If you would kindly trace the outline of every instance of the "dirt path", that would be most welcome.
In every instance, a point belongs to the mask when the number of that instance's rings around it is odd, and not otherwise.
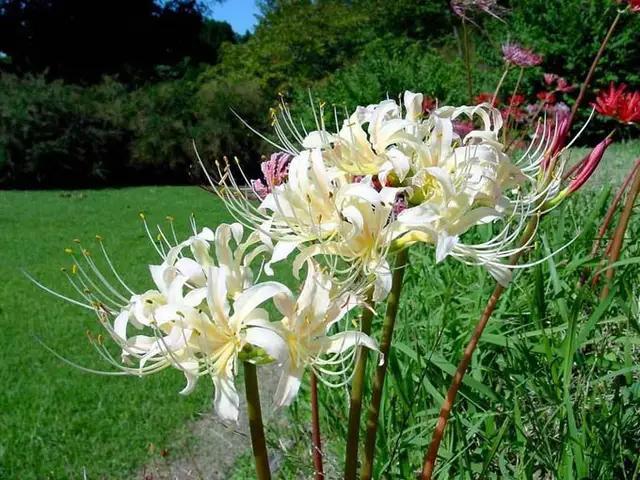
[[[232,472],[232,468],[239,456],[250,451],[250,442],[246,411],[246,404],[243,393],[243,384],[237,385],[240,396],[240,420],[238,425],[226,426],[211,412],[203,415],[186,427],[188,431],[180,437],[183,439],[170,447],[164,456],[158,452],[153,456],[158,459],[142,468],[138,478],[145,480],[228,480]],[[278,379],[274,370],[268,367],[261,367],[261,401],[265,422],[287,422],[287,417],[284,411],[275,411],[271,401]],[[281,454],[271,449],[273,472],[277,467]]]

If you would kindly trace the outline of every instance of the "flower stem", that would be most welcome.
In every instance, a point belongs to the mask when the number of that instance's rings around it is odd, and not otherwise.
[[[320,427],[319,412],[317,382],[317,378],[315,373],[311,372],[310,384],[311,392],[312,438],[313,458],[315,471],[314,476],[315,480],[324,480],[323,461]]]
[[[358,347],[357,358],[351,388],[345,460],[344,480],[355,480],[357,475],[358,457],[358,449],[362,400],[368,353],[366,347]],[[371,308],[364,308],[361,317],[361,332],[369,336],[371,330],[372,319],[375,313],[372,305]],[[367,305],[372,302],[373,289],[367,295]]]
[[[252,446],[257,478],[259,480],[270,480],[271,476],[264,432],[259,394],[259,390],[256,370],[256,366],[249,362],[244,362],[244,369],[245,388],[247,401],[247,407],[249,422]]]
[[[463,17],[462,24],[463,41],[464,51],[464,59],[466,71],[467,83],[469,102],[473,104],[473,83],[471,67],[471,61],[470,46],[468,30],[465,19]]]
[[[516,95],[521,82],[523,78],[524,70],[521,66],[520,70],[515,87],[510,99],[508,109],[508,113],[507,117],[503,131],[503,143],[506,144],[507,142],[507,133],[509,128],[511,124],[511,120],[513,115],[512,111],[514,99]]]
[[[594,240],[591,252],[590,254],[592,258],[597,255],[602,241],[611,223],[626,189],[634,178],[635,173],[640,167],[640,157],[627,174],[623,182],[619,188],[606,213],[606,214]],[[586,283],[589,270],[585,268],[582,273],[580,279],[580,285],[584,285]],[[591,283],[592,287],[598,283],[599,278],[599,274],[595,274]]]
[[[439,416],[430,445],[425,455],[421,476],[421,480],[431,480],[434,471],[437,455],[449,415],[464,377],[480,338],[500,298],[505,290],[504,286],[497,284],[464,351],[462,358],[459,363],[440,411]],[[536,215],[532,217],[520,241],[520,245],[526,245],[535,233],[540,218]],[[510,257],[509,265],[517,264],[524,250],[520,250]]]
[[[510,70],[508,62],[507,64],[506,62],[506,66],[504,71],[498,83],[494,93],[492,97],[492,101],[491,102],[492,106],[495,105],[500,90],[504,81]]]
[[[568,124],[572,125],[575,115],[583,100],[587,89],[590,84],[598,64],[611,37],[622,15],[622,11],[618,11],[616,16],[602,42],[585,79],[581,87],[575,103],[572,108]]]
[[[609,265],[613,264],[619,259],[624,239],[625,233],[631,217],[636,198],[640,192],[640,170],[636,170],[634,178],[629,190],[627,196],[619,221],[613,236],[609,249]],[[615,272],[615,268],[609,267],[606,271],[606,281],[599,299],[603,300],[608,297]]]
[[[399,305],[404,274],[408,256],[408,249],[402,249],[396,256],[395,268],[393,273],[391,290],[388,297],[380,344],[380,353],[384,362],[378,366],[375,372],[373,382],[371,403],[369,407],[364,450],[364,459],[361,471],[360,480],[371,480],[373,473],[373,465],[375,450],[376,438],[381,400],[388,363],[388,358]]]

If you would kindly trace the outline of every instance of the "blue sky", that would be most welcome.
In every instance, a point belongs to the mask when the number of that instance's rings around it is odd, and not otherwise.
[[[256,23],[255,15],[259,12],[255,0],[227,0],[220,4],[213,4],[211,10],[211,16],[216,20],[228,22],[233,27],[234,31],[240,34],[244,34],[248,30],[253,31]]]

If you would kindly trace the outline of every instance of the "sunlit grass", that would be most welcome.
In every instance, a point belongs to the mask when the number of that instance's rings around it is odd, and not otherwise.
[[[99,258],[94,239],[96,234],[103,236],[112,258],[128,282],[136,289],[153,288],[146,265],[158,259],[145,234],[137,213],[145,211],[150,224],[165,222],[166,214],[175,217],[176,229],[184,235],[188,233],[188,217],[194,211],[200,224],[215,225],[230,218],[222,204],[210,194],[196,188],[164,187],[147,187],[117,190],[0,192],[0,274],[3,281],[0,285],[0,349],[0,479],[80,478],[85,467],[88,478],[131,478],[152,455],[158,455],[171,438],[179,434],[184,422],[211,407],[212,384],[204,380],[190,397],[177,395],[184,385],[183,375],[176,371],[168,370],[151,377],[107,377],[88,374],[62,363],[37,342],[37,337],[60,354],[82,365],[100,369],[108,369],[90,345],[85,332],[101,332],[92,312],[67,304],[38,289],[20,271],[24,268],[45,284],[71,292],[59,267],[70,266],[70,260],[63,250],[77,238]]]

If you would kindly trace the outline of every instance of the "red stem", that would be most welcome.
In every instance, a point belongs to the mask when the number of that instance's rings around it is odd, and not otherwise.
[[[430,445],[425,455],[421,476],[421,480],[431,480],[434,470],[438,452],[450,414],[458,392],[480,338],[502,294],[505,290],[504,286],[497,284],[476,326],[457,368],[446,396],[441,408],[439,416]],[[520,245],[527,245],[535,233],[539,218],[536,216],[531,219],[520,241]],[[516,265],[524,251],[520,250],[510,257],[509,265]]]
[[[422,480],[430,480],[432,477],[439,448],[451,410],[465,374],[481,335],[499,300],[505,288],[498,284],[495,288],[466,348],[452,380],[452,382],[440,411],[439,417],[434,431],[431,443],[425,457],[421,476]]]
[[[311,393],[312,439],[313,457],[315,473],[315,480],[324,480],[323,459],[320,428],[319,411],[317,385],[317,376],[312,371],[310,381]]]
[[[626,231],[632,214],[635,201],[640,191],[640,169],[637,169],[634,175],[634,179],[628,192],[624,207],[609,248],[610,251],[608,255],[610,265],[616,262],[620,257]],[[602,301],[608,297],[615,272],[615,268],[610,267],[606,271],[606,275],[607,281],[604,286],[600,296]]]
[[[598,64],[611,37],[623,13],[619,10],[607,33],[601,44],[599,49],[593,61],[586,77],[582,85],[575,103],[572,108],[569,120],[569,125],[572,125],[577,111],[583,100],[587,89],[590,84]]]
[[[595,257],[597,254],[601,243],[617,210],[625,191],[633,179],[635,173],[640,166],[640,157],[627,174],[610,205],[594,240],[591,252],[591,257]],[[582,285],[586,282],[588,274],[588,270],[585,270],[581,276],[580,281],[580,285]],[[592,281],[592,286],[596,285],[600,275],[595,275]]]

